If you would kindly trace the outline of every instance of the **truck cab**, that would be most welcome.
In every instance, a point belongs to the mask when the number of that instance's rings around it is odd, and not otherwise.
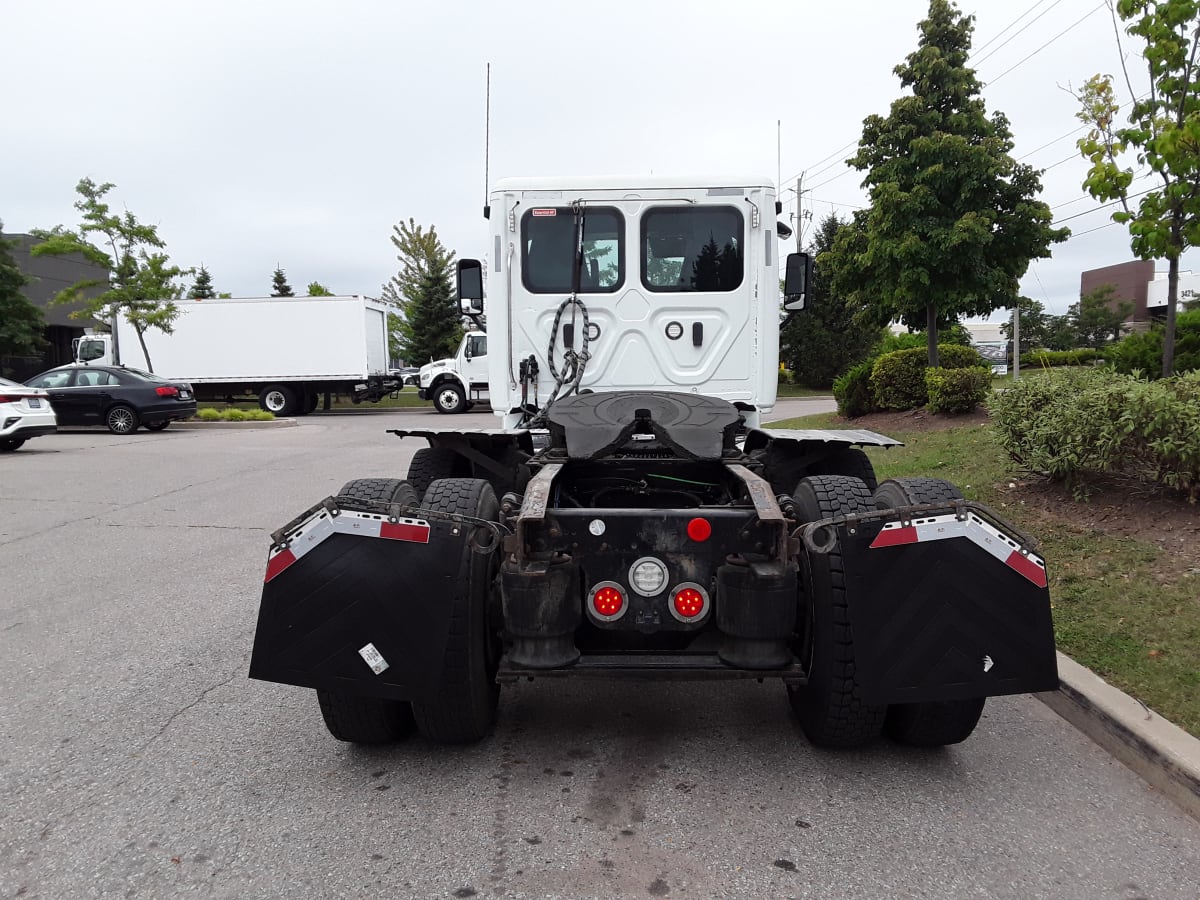
[[[469,331],[464,336],[456,353],[453,357],[435,361],[421,367],[419,374],[419,395],[421,399],[432,401],[438,412],[446,414],[465,412],[477,402],[488,400],[488,359],[487,334],[481,331]]]

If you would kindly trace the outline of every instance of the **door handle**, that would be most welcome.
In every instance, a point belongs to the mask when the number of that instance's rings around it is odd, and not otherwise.
[[[699,322],[694,322],[692,328],[692,344],[697,347],[702,346],[703,342],[703,323]]]

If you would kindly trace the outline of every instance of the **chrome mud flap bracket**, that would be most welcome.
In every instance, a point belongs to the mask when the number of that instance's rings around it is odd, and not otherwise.
[[[462,550],[466,540],[485,550],[496,542],[479,523],[442,519],[394,506],[374,510],[342,508],[330,498],[276,532],[268,560],[249,674],[251,678],[312,688],[401,700],[421,699],[434,693],[440,680],[451,612],[448,598],[460,587]]]
[[[946,505],[910,507],[813,523],[802,530],[808,552],[827,552],[839,544],[844,558],[848,607],[855,647],[855,672],[866,702],[874,704],[954,700],[1058,689],[1058,677],[1045,561],[1032,550],[1033,542],[981,504],[964,501]]]

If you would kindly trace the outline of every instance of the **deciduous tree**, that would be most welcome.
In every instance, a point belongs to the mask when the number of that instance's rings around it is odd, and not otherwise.
[[[314,297],[321,297],[334,296],[334,292],[317,281],[309,283],[306,289],[307,296]]]
[[[96,278],[80,280],[58,292],[53,303],[81,302],[81,308],[70,315],[75,318],[94,318],[108,322],[118,315],[126,319],[135,330],[149,369],[154,371],[144,336],[151,327],[170,334],[181,309],[174,302],[182,296],[182,286],[176,282],[185,270],[170,264],[156,226],[143,224],[128,210],[121,214],[112,212],[104,197],[115,185],[108,183],[98,185],[89,178],[83,178],[75,188],[81,198],[73,205],[82,214],[82,223],[76,232],[57,226],[50,231],[38,230],[33,233],[41,240],[30,249],[33,256],[80,253],[89,261],[108,270],[107,289],[95,296],[84,296],[87,290],[105,284]]]
[[[1082,296],[1079,302],[1068,307],[1068,317],[1076,336],[1075,346],[1101,349],[1111,341],[1120,339],[1122,326],[1132,313],[1135,305],[1128,301],[1114,299],[1115,285],[1105,284]]]
[[[1120,203],[1112,219],[1129,225],[1133,253],[1143,259],[1168,259],[1168,299],[1162,363],[1163,377],[1173,373],[1180,256],[1186,248],[1200,245],[1200,84],[1197,79],[1197,56],[1200,51],[1200,2],[1196,0],[1117,0],[1114,14],[1126,23],[1125,33],[1145,41],[1144,58],[1149,76],[1149,91],[1131,104],[1127,127],[1117,127],[1118,106],[1110,75],[1097,75],[1087,81],[1078,96],[1082,106],[1078,116],[1091,130],[1078,144],[1082,153],[1092,164],[1083,186],[1096,199]],[[1121,161],[1129,150],[1152,174],[1154,185],[1149,191],[1129,193],[1136,172]],[[1121,63],[1131,97],[1138,97],[1121,56]],[[1129,201],[1139,198],[1136,208]]]
[[[24,355],[34,353],[45,345],[43,334],[45,323],[41,311],[22,293],[22,289],[29,281],[28,277],[20,270],[11,254],[13,243],[0,237],[0,355]],[[4,223],[0,222],[0,236],[3,230]]]
[[[871,203],[839,237],[831,256],[835,292],[869,303],[877,322],[899,321],[927,332],[929,365],[937,365],[937,329],[963,316],[983,315],[1016,303],[1018,282],[1032,259],[1049,255],[1050,244],[1065,239],[1068,230],[1052,228],[1049,206],[1035,198],[1041,189],[1039,172],[1012,159],[1013,142],[1007,118],[998,111],[988,118],[975,71],[967,66],[974,17],[962,15],[950,0],[931,0],[927,19],[920,23],[918,48],[894,69],[903,87],[912,91],[893,102],[888,117],[872,116],[865,121],[858,152],[847,162],[864,173]]]

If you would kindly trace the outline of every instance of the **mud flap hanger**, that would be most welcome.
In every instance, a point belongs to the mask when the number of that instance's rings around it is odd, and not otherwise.
[[[883,521],[883,526],[869,545],[870,550],[926,541],[962,537],[971,540],[1039,587],[1047,586],[1044,560],[1036,553],[1038,542],[983,504],[965,500],[950,500],[849,514],[810,522],[793,531],[793,537],[799,536],[810,553],[825,554],[830,553],[839,542],[839,528],[845,527],[848,535],[856,535],[861,525]]]

